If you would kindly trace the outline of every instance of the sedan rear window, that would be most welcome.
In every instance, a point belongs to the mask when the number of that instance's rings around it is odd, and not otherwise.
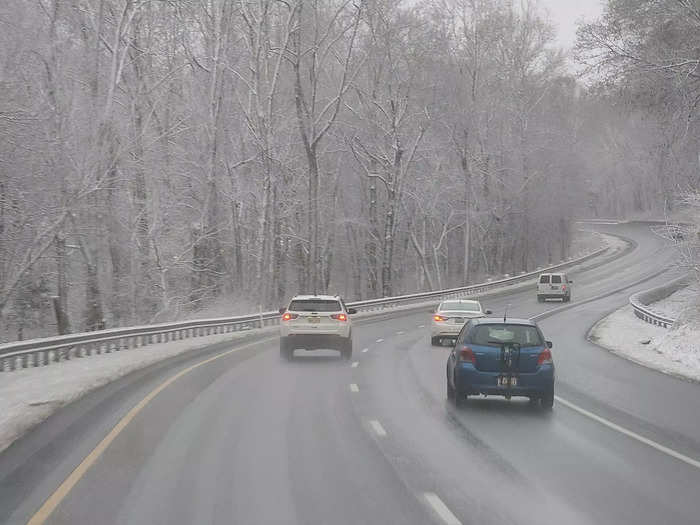
[[[540,284],[549,284],[550,280],[550,276],[548,275],[542,275],[540,278]]]
[[[329,300],[293,300],[289,307],[289,311],[308,312],[334,312],[343,311],[339,301]]]
[[[523,347],[530,346],[539,346],[544,345],[539,331],[536,327],[528,325],[502,324],[490,324],[488,325],[478,325],[470,332],[469,337],[471,344],[483,346],[498,346],[508,343],[516,343]]]
[[[456,311],[473,312],[477,312],[481,311],[478,303],[472,302],[450,301],[446,301],[440,304],[439,311]]]
[[[562,279],[560,275],[552,275],[552,283],[555,284],[560,284],[562,281]]]

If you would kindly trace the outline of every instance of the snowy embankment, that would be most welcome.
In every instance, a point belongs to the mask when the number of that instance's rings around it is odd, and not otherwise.
[[[592,329],[589,335],[591,341],[623,357],[648,367],[682,378],[700,382],[700,318],[698,318],[698,297],[700,292],[696,284],[680,290],[665,299],[648,305],[657,313],[679,320],[670,330],[647,323],[636,317],[631,306],[627,305],[598,322]]]
[[[261,336],[266,335],[272,337],[277,334],[277,326],[262,329],[206,336],[185,340],[154,344],[140,348],[70,360],[47,366],[0,373],[0,452],[28,430],[45,419],[59,408],[78,399],[87,393],[109,383],[134,371],[183,353],[218,343],[227,342],[235,343],[253,334]]]
[[[61,407],[73,402],[92,391],[134,371],[189,351],[199,349],[216,343],[229,342],[233,344],[243,338],[254,335],[275,337],[278,327],[269,327],[233,334],[220,334],[164,343],[153,344],[140,348],[64,361],[47,366],[0,373],[0,452],[31,428],[44,420]],[[614,236],[585,234],[580,236],[574,252],[578,257],[602,247],[608,248],[604,255],[573,267],[570,271],[581,270],[614,257],[627,248],[627,243]],[[385,315],[389,312],[409,311],[435,306],[435,299],[425,302],[393,307],[388,310],[361,312],[352,318],[359,320]],[[479,298],[486,298],[490,295],[515,292],[533,285],[534,279],[522,283],[505,286],[491,293],[480,294]]]

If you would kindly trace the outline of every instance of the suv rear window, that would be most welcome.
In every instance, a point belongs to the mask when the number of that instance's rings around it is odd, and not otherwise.
[[[289,311],[310,312],[334,312],[343,311],[339,301],[333,300],[319,300],[293,300],[289,307]]]
[[[542,346],[543,342],[539,331],[536,327],[528,325],[502,324],[482,324],[475,327],[469,334],[469,339],[471,344],[483,346],[499,346],[505,343],[516,343],[523,347],[534,346]]]
[[[552,283],[555,284],[559,284],[562,282],[562,278],[561,275],[552,275]]]
[[[540,284],[549,284],[550,280],[550,276],[548,275],[542,275],[540,278]]]

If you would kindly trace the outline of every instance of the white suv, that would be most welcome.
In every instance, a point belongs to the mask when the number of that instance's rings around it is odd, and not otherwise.
[[[286,308],[279,309],[282,316],[280,326],[280,356],[291,361],[295,349],[315,350],[320,349],[332,349],[339,350],[343,359],[350,360],[352,353],[352,335],[350,315],[357,313],[355,309],[347,308],[341,298],[337,296],[316,296],[300,295],[294,297]]]
[[[543,302],[547,299],[555,298],[560,299],[564,302],[570,302],[572,295],[572,282],[566,273],[542,273],[539,278],[537,288],[537,298],[538,302]]]

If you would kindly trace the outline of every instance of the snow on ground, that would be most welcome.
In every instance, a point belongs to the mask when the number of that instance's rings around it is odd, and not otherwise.
[[[233,343],[253,333],[260,334],[277,335],[277,327],[268,327],[263,329],[205,336],[186,340],[154,344],[139,348],[75,359],[40,367],[0,373],[0,452],[28,430],[45,419],[59,408],[78,399],[88,393],[131,372],[185,352],[217,343],[229,341]]]
[[[589,340],[627,359],[668,374],[700,382],[700,325],[683,325],[677,328],[667,329],[647,323],[636,317],[631,306],[627,305],[608,316],[595,325],[589,334]]]
[[[655,312],[670,318],[676,319],[688,316],[693,308],[697,308],[697,299],[700,294],[700,289],[696,283],[695,284],[682,288],[668,297],[650,305],[650,308]]]

